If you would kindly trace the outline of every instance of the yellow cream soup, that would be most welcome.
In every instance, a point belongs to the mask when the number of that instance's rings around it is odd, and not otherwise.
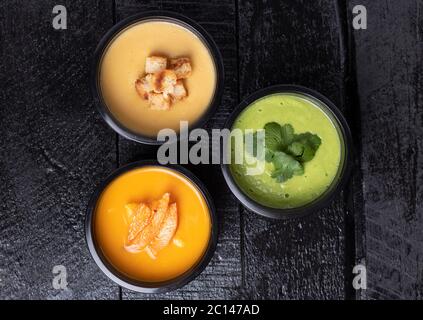
[[[216,71],[213,59],[207,47],[194,33],[183,27],[174,23],[158,21],[149,21],[136,24],[126,29],[115,38],[107,49],[101,63],[100,78],[101,91],[106,105],[117,120],[126,127],[135,132],[146,136],[155,137],[162,128],[170,128],[178,132],[180,121],[188,121],[190,125],[196,122],[206,111],[213,97],[216,85]],[[134,84],[137,78],[145,74],[145,62],[147,57],[153,55],[160,55],[169,58],[190,57],[192,66],[192,75],[184,81],[189,96],[183,100],[173,104],[170,110],[150,110],[147,100],[142,100],[135,91]]]

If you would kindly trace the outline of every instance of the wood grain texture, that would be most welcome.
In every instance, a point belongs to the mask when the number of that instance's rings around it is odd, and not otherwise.
[[[56,31],[51,27],[53,0],[7,0],[0,3],[0,262],[0,299],[106,299],[152,299],[218,299],[233,298],[282,299],[340,299],[349,297],[352,261],[364,263],[368,271],[368,289],[358,294],[359,299],[423,299],[423,204],[423,159],[422,0],[385,1],[355,0],[223,0],[202,1],[174,0],[117,0],[61,1],[68,9],[68,31]],[[141,295],[120,289],[104,276],[91,259],[85,245],[83,223],[87,201],[95,186],[117,166],[138,160],[156,158],[157,147],[145,146],[119,138],[104,123],[93,106],[88,71],[94,49],[103,34],[115,22],[137,12],[165,8],[182,13],[196,20],[209,31],[218,44],[224,58],[226,82],[224,97],[218,112],[208,124],[208,128],[219,128],[240,99],[260,88],[276,83],[296,83],[316,89],[330,98],[345,113],[352,127],[357,153],[355,163],[362,171],[356,171],[351,183],[330,207],[311,217],[283,222],[264,219],[242,208],[227,189],[218,166],[186,166],[208,185],[218,207],[220,231],[218,249],[209,267],[192,283],[180,290],[164,295]],[[351,9],[355,4],[364,4],[368,10],[368,30],[353,30]],[[59,263],[67,267],[69,287],[66,291],[54,290],[52,268]],[[350,39],[342,39],[348,26]]]
[[[2,199],[0,206],[0,299],[76,299],[119,298],[119,288],[105,278],[90,258],[85,242],[84,223],[86,205],[93,189],[115,166],[115,135],[101,120],[92,102],[89,78],[90,59],[101,36],[112,24],[112,7],[105,1],[60,1],[68,9],[68,30],[57,31],[52,28],[52,9],[58,1],[17,1],[1,1],[0,8],[0,81],[1,85],[0,106],[0,192]],[[53,276],[52,271],[54,265],[65,265],[68,276],[68,290],[54,290],[52,284]]]
[[[309,1],[239,1],[239,14],[240,92],[242,98],[258,89],[275,84],[300,84],[314,89],[329,97],[342,111],[347,112],[345,100],[346,57],[338,2],[329,0]],[[285,221],[274,221],[262,218],[244,209],[242,227],[245,233],[244,256],[245,280],[244,297],[259,299],[342,299],[346,297],[346,267],[348,263],[346,259],[346,223],[349,212],[345,195],[341,194],[329,207],[307,218]]]
[[[122,299],[228,299],[238,296],[242,276],[241,261],[239,212],[237,203],[226,186],[218,166],[206,165],[190,165],[186,167],[202,180],[214,198],[219,220],[219,237],[218,246],[214,257],[209,265],[197,279],[181,289],[167,294],[155,295],[149,295],[137,294],[124,289],[122,293]],[[116,7],[117,21],[139,12],[161,9],[181,13],[195,20],[209,32],[216,42],[223,56],[226,81],[225,90],[222,102],[217,112],[207,124],[207,128],[220,128],[231,111],[237,104],[237,59],[235,26],[236,16],[234,1],[185,1],[175,0],[158,2],[153,1],[116,0]],[[120,164],[143,159],[156,159],[157,147],[145,146],[120,139],[119,146],[119,159]]]
[[[423,78],[422,74],[423,48],[423,34],[422,1],[355,1],[349,1],[349,13],[357,4],[366,5],[368,16],[368,30],[353,30],[356,53],[357,78],[362,128],[362,152],[361,157],[363,176],[364,220],[365,232],[364,244],[365,252],[361,258],[367,267],[368,289],[362,293],[362,298],[375,299],[423,299],[423,293],[423,159]]]

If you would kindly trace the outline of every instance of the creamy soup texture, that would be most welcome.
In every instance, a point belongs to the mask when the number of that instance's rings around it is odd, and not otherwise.
[[[196,186],[184,176],[172,170],[155,166],[151,166],[132,170],[114,179],[103,192],[97,203],[94,222],[95,238],[105,257],[116,269],[134,279],[149,282],[163,281],[175,278],[192,268],[203,256],[207,248],[211,233],[211,221],[209,209],[206,200]],[[171,195],[171,203],[177,204],[178,216],[177,228],[171,242],[153,258],[146,250],[138,251],[127,250],[127,240],[129,224],[127,208],[128,204],[136,202],[150,203],[155,200],[159,199],[167,192]]]
[[[202,40],[188,29],[175,23],[160,21],[147,21],[132,25],[117,35],[106,50],[101,63],[100,74],[100,86],[105,103],[115,118],[125,127],[136,133],[154,138],[161,129],[168,128],[179,131],[180,121],[188,121],[190,125],[194,124],[206,111],[212,100],[216,85],[216,70],[214,62],[209,50]],[[169,58],[188,57],[192,64],[192,75],[184,81],[189,95],[185,99],[174,104],[170,110],[151,110],[147,100],[140,99],[134,87],[135,81],[145,73],[145,64],[146,58],[153,55],[161,55]]]
[[[288,124],[292,125],[296,133],[310,132],[319,136],[321,140],[321,144],[312,160],[304,163],[304,174],[296,176],[282,183],[278,183],[275,179],[271,177],[274,168],[272,163],[265,162],[265,172],[259,175],[246,175],[247,163],[239,164],[231,164],[230,168],[235,181],[248,196],[263,205],[275,208],[296,208],[311,202],[316,199],[328,189],[337,174],[341,157],[341,144],[338,132],[330,118],[312,101],[295,94],[276,94],[265,97],[254,102],[241,113],[234,123],[233,128],[258,130],[263,128],[267,122],[276,122],[281,125]],[[250,157],[246,151],[244,157]],[[234,147],[232,153],[236,152]]]

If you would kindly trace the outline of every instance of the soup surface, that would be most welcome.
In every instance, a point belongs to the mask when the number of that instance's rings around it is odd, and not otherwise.
[[[107,49],[101,62],[100,75],[100,86],[105,103],[116,119],[124,126],[139,134],[155,138],[160,129],[169,128],[179,132],[180,121],[188,121],[189,125],[195,122],[204,114],[212,100],[216,85],[216,72],[213,59],[208,49],[201,39],[188,29],[175,23],[151,20],[132,25],[116,36]],[[169,58],[187,57],[191,60],[192,68],[192,75],[184,81],[188,94],[185,99],[174,104],[170,110],[150,110],[148,100],[140,99],[135,89],[134,85],[137,79],[145,74],[145,64],[147,57],[156,55],[163,56]]]
[[[281,125],[291,124],[296,133],[310,132],[320,137],[321,143],[313,159],[304,163],[304,172],[300,175],[295,175],[291,178],[281,183],[271,176],[275,169],[273,164],[262,160],[255,160],[264,162],[265,171],[257,175],[246,175],[247,166],[256,166],[257,164],[249,153],[244,150],[244,160],[242,164],[231,163],[230,169],[235,181],[245,194],[262,205],[275,208],[292,208],[299,207],[313,201],[326,191],[336,176],[340,162],[341,152],[341,144],[338,132],[331,120],[320,108],[310,100],[295,94],[276,94],[264,97],[254,102],[243,111],[235,121],[232,129],[253,130],[263,129],[267,123],[275,122]],[[232,158],[237,149],[232,146]]]
[[[208,245],[211,232],[211,222],[208,206],[202,194],[193,183],[181,174],[173,170],[157,166],[151,166],[131,170],[116,178],[108,185],[99,198],[95,213],[94,224],[95,237],[105,257],[116,269],[134,279],[149,282],[163,281],[177,277],[195,265],[202,257]],[[176,232],[168,245],[153,256],[146,250],[128,250],[128,233],[130,226],[128,219],[128,205],[135,203],[151,203],[161,198],[165,194],[170,194],[170,202],[176,204],[178,219]]]

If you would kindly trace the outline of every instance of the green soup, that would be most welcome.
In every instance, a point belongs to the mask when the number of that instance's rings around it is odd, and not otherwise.
[[[338,131],[329,117],[321,108],[310,99],[293,93],[268,95],[254,102],[245,109],[234,122],[232,129],[239,129],[243,130],[250,129],[254,130],[263,129],[267,122],[276,122],[281,125],[288,124],[292,125],[296,133],[310,132],[319,136],[321,140],[321,144],[312,160],[304,163],[304,174],[296,176],[282,183],[278,183],[271,175],[274,169],[273,164],[263,160],[265,169],[263,173],[256,175],[246,175],[248,166],[256,166],[252,162],[261,160],[246,161],[251,155],[244,150],[244,160],[242,164],[231,163],[230,170],[235,181],[242,191],[255,201],[265,206],[276,208],[295,208],[308,204],[323,194],[329,187],[337,175],[341,157],[341,143]],[[237,149],[232,146],[231,151],[233,159]]]

